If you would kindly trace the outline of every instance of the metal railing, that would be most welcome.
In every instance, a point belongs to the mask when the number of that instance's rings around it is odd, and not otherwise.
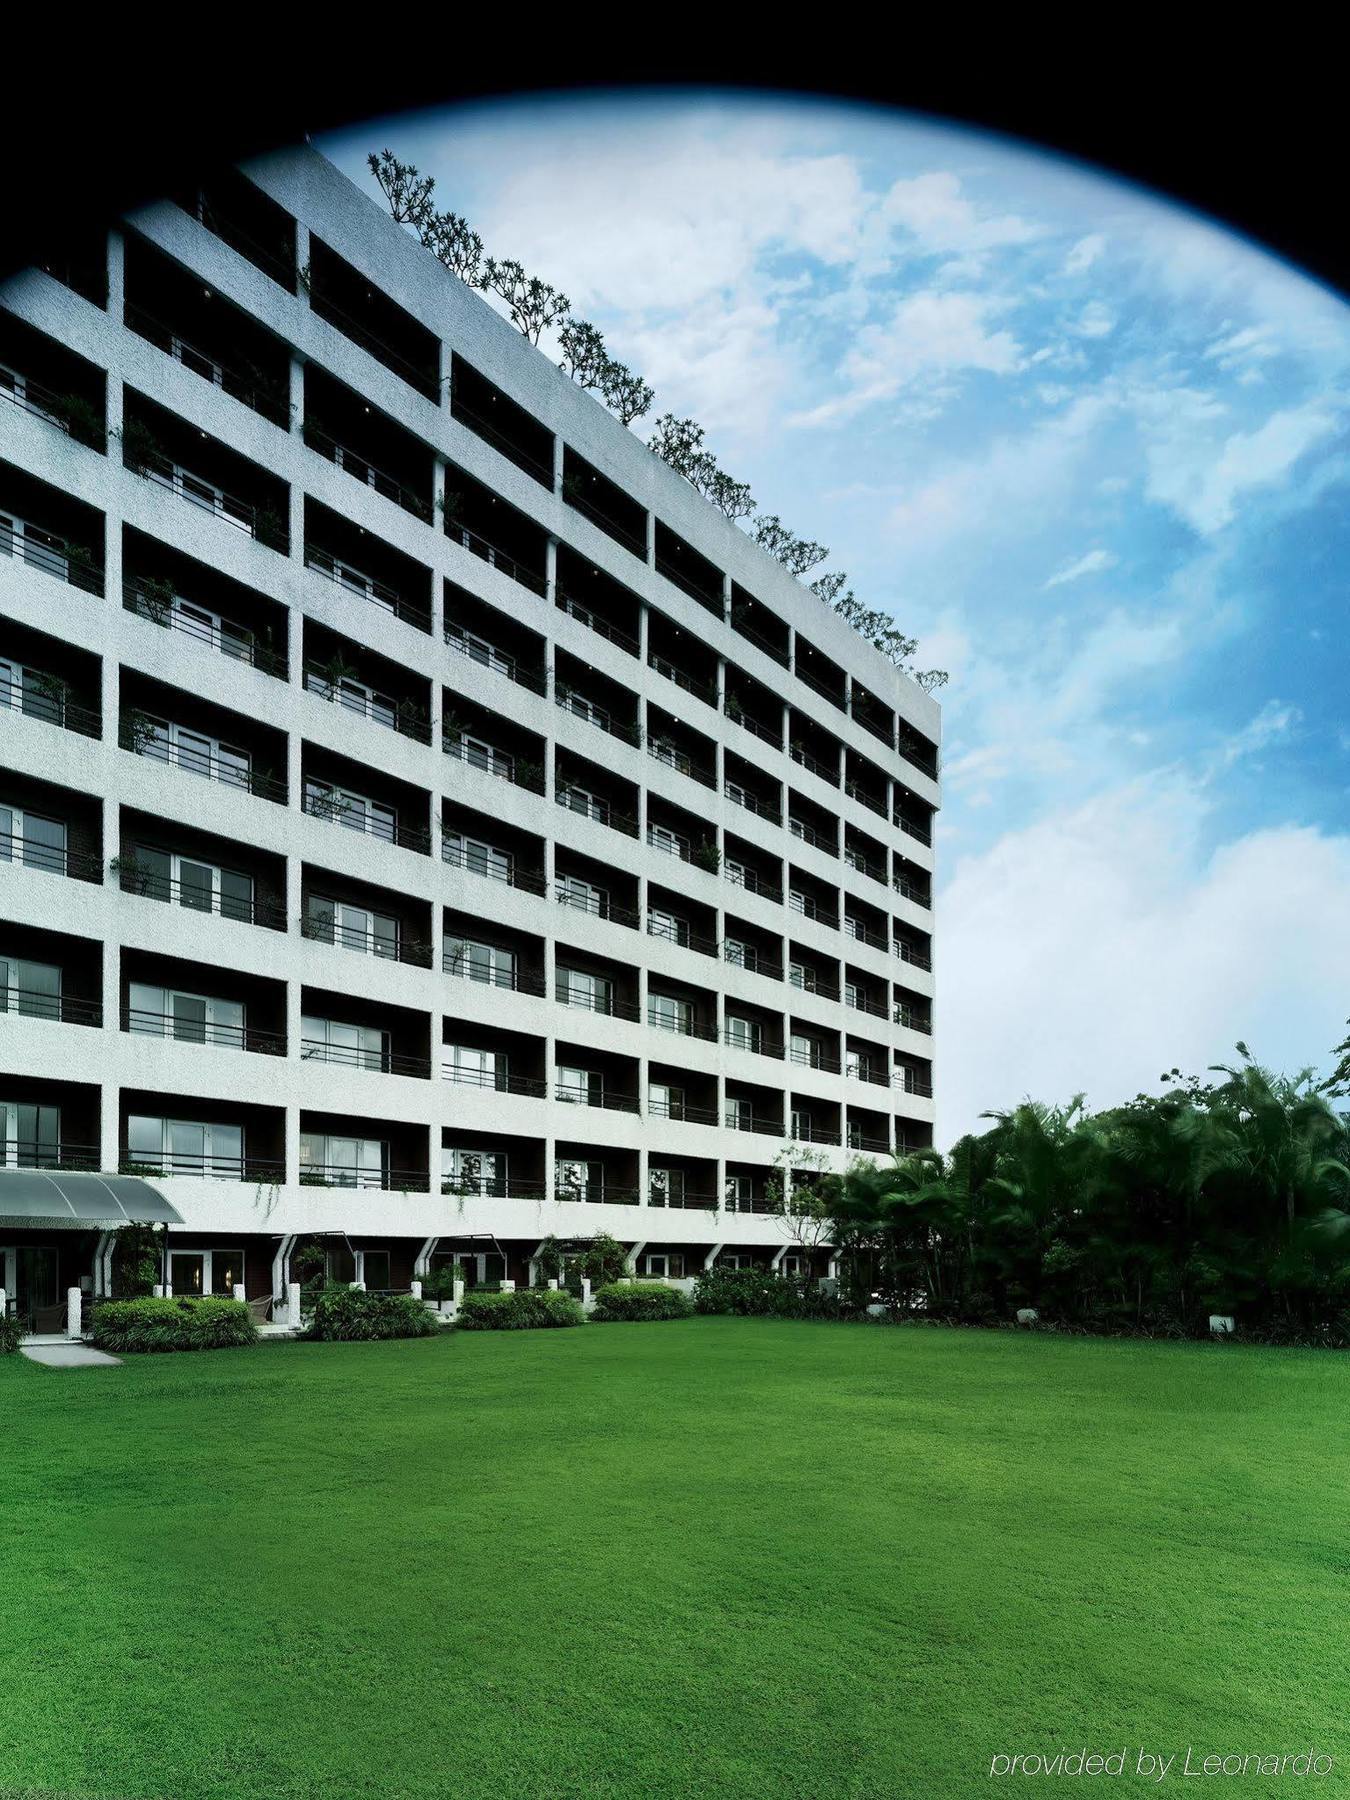
[[[846,1002],[850,1009],[858,1011],[873,1017],[884,1019],[888,1017],[888,1008],[884,999],[875,998],[853,987],[847,994]]]
[[[846,936],[869,947],[885,951],[890,947],[885,933],[871,929],[857,917],[846,913],[844,916],[842,928]]]
[[[840,1073],[842,1066],[839,1057],[823,1050],[815,1049],[806,1050],[789,1046],[788,1051],[788,1060],[799,1066],[807,1067],[829,1073]]]
[[[552,491],[554,482],[554,473],[552,463],[536,456],[464,401],[457,385],[452,379],[450,390],[450,411],[452,417],[465,425],[509,460]]]
[[[0,832],[0,863],[18,864],[26,868],[62,875],[100,885],[103,878],[103,864],[101,858],[21,834]]]
[[[58,540],[50,545],[30,535],[28,530],[18,531],[8,524],[0,523],[0,555],[7,555],[23,561],[27,564],[92,594],[102,595],[104,591],[104,574],[86,549],[67,540]]]
[[[788,823],[789,834],[794,838],[834,858],[838,858],[840,854],[837,840],[832,841],[822,833],[799,818],[790,816]]]
[[[322,1040],[302,1039],[300,1046],[301,1061],[312,1061],[361,1069],[367,1071],[430,1079],[431,1065],[429,1058],[412,1057],[382,1049],[373,1050],[354,1045],[333,1044]]]
[[[641,920],[638,910],[616,905],[607,895],[580,895],[560,884],[555,891],[557,901],[561,904],[631,929],[639,928]]]
[[[75,440],[101,452],[106,452],[106,430],[85,415],[101,412],[82,397],[71,393],[59,394],[24,374],[20,378],[21,386],[0,386],[0,398],[56,427]]]
[[[69,699],[63,683],[53,678],[44,678],[49,685],[30,687],[0,675],[0,714],[9,709],[26,717],[49,723],[95,740],[101,736],[102,723],[100,714]]]
[[[555,981],[554,996],[558,1004],[632,1022],[640,1021],[641,1013],[636,1003],[624,1000],[612,995],[589,993],[582,989],[575,989],[565,984],[560,971],[559,978]]]
[[[849,712],[854,722],[889,747],[894,747],[894,727],[889,721],[884,722],[873,714],[865,704],[861,710],[857,701],[854,697],[850,702]]]
[[[442,741],[442,749],[445,754],[495,778],[505,780],[528,791],[543,795],[545,791],[545,771],[544,766],[510,752],[493,750],[491,757],[467,744],[458,736],[445,736]]]
[[[640,1097],[635,1094],[619,1093],[603,1088],[598,1094],[584,1093],[566,1084],[555,1082],[553,1098],[558,1102],[608,1110],[623,1111],[640,1115],[641,1108]]]
[[[648,934],[707,956],[717,956],[719,952],[719,939],[709,936],[649,916],[647,922]]]
[[[846,1148],[877,1153],[889,1153],[891,1146],[888,1137],[867,1134],[858,1128],[850,1126],[847,1132]]]
[[[124,305],[124,321],[127,327],[181,364],[185,368],[207,380],[222,391],[278,425],[289,423],[289,397],[282,383],[270,381],[257,370],[248,375],[218,357],[187,341],[171,327],[137,304],[128,300]]]
[[[301,809],[308,815],[421,854],[430,854],[431,836],[429,829],[381,819],[365,813],[339,795],[328,795],[305,792]]]
[[[649,1206],[675,1210],[717,1211],[720,1204],[718,1195],[687,1189],[673,1195],[661,1191],[659,1187],[649,1182],[648,1201]]]
[[[517,868],[513,859],[506,870],[490,865],[484,858],[442,837],[442,861],[452,866],[464,869],[471,873],[495,880],[523,891],[542,896],[547,893],[547,882],[542,874]]]
[[[646,537],[631,529],[581,492],[575,483],[570,486],[565,476],[562,487],[562,497],[565,503],[591,521],[599,529],[645,564],[647,559]]]
[[[557,607],[605,639],[632,656],[640,655],[640,641],[613,624],[584,603],[560,591],[555,598]]]
[[[194,1020],[125,1005],[121,1009],[121,1030],[128,1033],[153,1036],[217,1047],[226,1047],[261,1054],[286,1056],[287,1044],[284,1033],[265,1031],[242,1025],[226,1025],[204,1020]]]
[[[313,544],[305,543],[304,554],[306,567],[330,580],[347,591],[369,601],[399,619],[425,632],[431,631],[431,615],[429,610],[408,600],[389,584],[352,569],[350,574],[360,577],[359,581],[346,579],[343,572],[344,564],[330,553]]]
[[[729,964],[774,980],[782,980],[784,976],[784,967],[782,963],[764,955],[751,945],[733,949],[732,941],[723,939],[723,959]]]
[[[894,813],[892,823],[896,828],[926,845],[931,845],[932,839],[931,825],[906,819],[902,814]]]
[[[7,1138],[0,1146],[0,1167],[81,1171],[97,1171],[100,1166],[100,1149],[98,1145],[61,1143],[55,1144],[37,1139]]]
[[[556,1201],[566,1203],[612,1204],[635,1205],[640,1204],[640,1194],[636,1186],[612,1183],[607,1180],[589,1181],[582,1183],[555,1182],[554,1197]]]
[[[452,623],[444,625],[444,641],[447,646],[482,667],[488,668],[516,684],[522,686],[539,695],[544,695],[548,689],[545,673],[525,668],[519,661],[492,648],[485,652],[470,642],[466,630]]]
[[[322,284],[311,274],[307,284],[311,310],[388,368],[434,404],[439,404],[440,377],[429,370],[420,368],[391,345],[383,337],[349,313],[323,289]]]
[[[733,630],[753,643],[773,660],[785,669],[791,667],[790,656],[786,646],[776,644],[753,626],[743,617],[737,618],[737,608],[733,602],[731,622]]]
[[[189,910],[207,913],[276,930],[286,931],[286,914],[281,904],[250,896],[228,894],[164,875],[146,866],[137,864],[133,858],[116,859],[109,869],[118,876],[121,892],[162,902],[176,903]]]
[[[432,507],[430,502],[348,446],[335,439],[312,421],[306,421],[303,432],[305,444],[345,473],[424,522],[432,522]]]
[[[885,885],[887,879],[884,865],[873,862],[857,851],[846,847],[843,852],[843,859],[849,867],[881,885]]]
[[[345,925],[334,919],[317,918],[304,913],[300,920],[302,936],[312,941],[327,943],[390,960],[425,968],[432,967],[432,947],[430,941],[409,935],[400,928],[394,940],[376,934],[372,929]]]
[[[725,1025],[721,1032],[722,1042],[729,1047],[745,1050],[753,1054],[761,1055],[777,1060],[785,1060],[785,1046],[783,1042],[771,1039],[761,1034],[750,1035],[739,1032],[731,1025]]]
[[[838,766],[832,769],[816,760],[809,752],[797,745],[790,745],[789,750],[790,759],[832,787],[837,787],[841,784]]]
[[[119,1152],[119,1173],[162,1178],[180,1176],[280,1184],[285,1178],[285,1165],[283,1159],[263,1158],[247,1154],[236,1157],[205,1153],[167,1152],[156,1155],[135,1151],[124,1145]]]
[[[836,985],[816,977],[810,980],[790,980],[790,985],[798,991],[813,994],[820,998],[833,1002],[838,1002],[840,998],[840,988]]]
[[[659,653],[648,652],[648,665],[674,684],[715,709],[718,703],[716,683],[706,684],[687,674]]]
[[[758,720],[736,702],[729,699],[724,700],[723,713],[727,718],[755,737],[781,752],[783,748],[781,727],[776,731]]]
[[[181,499],[282,554],[288,553],[289,537],[284,520],[267,508],[229,493],[190,471],[176,466],[165,455],[152,454],[139,461],[128,460],[124,443],[124,463],[135,473],[174,494]]]
[[[449,1177],[442,1177],[440,1189],[442,1195],[466,1198],[514,1198],[539,1200],[546,1197],[547,1187],[542,1180],[518,1177],[508,1173],[502,1176],[478,1179]],[[479,1283],[479,1290],[493,1287],[493,1283]]]
[[[43,1020],[97,1027],[102,1025],[103,1013],[101,1002],[60,993],[54,994],[12,986],[0,985],[0,1011]]]
[[[287,803],[287,787],[282,779],[254,769],[250,763],[241,765],[211,752],[204,752],[169,741],[143,735],[134,724],[124,718],[119,725],[119,743],[122,748],[145,758],[162,762],[225,785],[242,789],[257,797],[281,804]]]
[[[795,1141],[805,1143],[814,1143],[838,1146],[841,1141],[841,1129],[837,1126],[833,1128],[797,1118],[793,1123],[792,1137]]]
[[[542,1079],[519,1076],[497,1071],[461,1067],[444,1061],[441,1066],[441,1078],[454,1084],[475,1086],[490,1091],[501,1092],[524,1097],[543,1098],[547,1096],[547,1083]]]
[[[662,576],[720,619],[725,616],[725,602],[721,591],[712,592],[700,585],[699,580],[658,551],[654,560],[655,570]]]
[[[899,757],[931,778],[936,780],[939,770],[939,761],[937,751],[933,746],[901,729],[894,747]]]
[[[293,254],[288,260],[262,245],[240,226],[216,213],[199,191],[193,198],[193,205],[185,209],[197,222],[291,293],[295,293],[296,273]]]
[[[740,873],[734,873],[724,867],[723,872],[724,878],[729,884],[755,894],[775,904],[781,904],[784,898],[783,889],[764,878],[752,869],[747,869]]]
[[[690,756],[664,740],[654,740],[649,736],[646,741],[647,754],[664,767],[670,768],[710,790],[716,791],[717,780],[715,772],[698,767]]]
[[[913,903],[926,910],[931,910],[932,904],[931,889],[919,886],[902,876],[895,876],[891,882],[894,890]]]
[[[895,939],[893,945],[893,953],[902,960],[925,970],[931,970],[932,966],[931,954],[903,939]]]
[[[892,1016],[893,1023],[925,1035],[932,1035],[932,1020],[908,1005],[901,1003],[894,1006]]]
[[[727,1128],[755,1134],[783,1137],[783,1121],[781,1116],[754,1115],[743,1111],[733,1103],[725,1109],[724,1123]]]
[[[572,796],[580,790],[573,789],[565,779],[561,779],[554,795],[556,803],[566,809],[634,838],[638,837],[638,822],[636,817],[617,811],[606,801],[601,800],[598,804],[601,810],[595,810],[589,802],[584,806],[572,805]]]
[[[649,996],[646,1023],[651,1029],[660,1030],[709,1042],[716,1042],[719,1035],[717,1025],[704,1023],[692,1018],[665,1012],[653,1007],[653,1002],[660,996]]]
[[[178,631],[234,660],[243,662],[279,679],[289,679],[285,657],[258,644],[251,634],[242,630],[239,636],[230,636],[223,627],[207,626],[130,578],[124,584],[123,603],[124,609],[153,624]]]
[[[859,783],[852,781],[845,781],[845,793],[879,816],[885,819],[887,810],[885,799],[871,793]]]
[[[343,688],[327,666],[307,661],[304,671],[304,688],[325,700],[429,746],[432,740],[432,728],[429,716],[410,701],[396,702],[392,697],[379,694],[352,693]]]
[[[444,973],[481,984],[543,998],[547,992],[544,969],[489,966],[475,964],[447,949],[443,953],[442,969]]]
[[[555,687],[554,701],[556,705],[596,728],[635,747],[641,742],[641,732],[636,723],[628,723],[615,718],[603,708],[592,704],[587,698],[564,685]]]
[[[540,597],[547,597],[547,582],[546,577],[527,567],[503,549],[457,521],[446,518],[445,531],[447,537],[512,580],[526,587]]]
[[[803,668],[799,659],[793,671],[799,680],[814,692],[841,711],[847,711],[847,702],[843,686],[832,686],[820,677]],[[839,682],[843,682],[842,671]]]
[[[932,1081],[907,1068],[899,1068],[894,1071],[893,1084],[906,1093],[928,1098],[933,1096]]]
[[[733,803],[776,826],[781,826],[783,819],[781,809],[761,800],[751,792],[733,783],[724,783],[723,792]]]
[[[427,1170],[384,1168],[377,1171],[357,1164],[342,1164],[326,1160],[321,1164],[302,1165],[299,1171],[300,1186],[395,1191],[427,1192],[431,1186]]]
[[[649,1096],[646,1104],[648,1116],[667,1119],[673,1122],[683,1122],[714,1126],[718,1123],[718,1113],[716,1107],[703,1107],[687,1103],[653,1099]]]

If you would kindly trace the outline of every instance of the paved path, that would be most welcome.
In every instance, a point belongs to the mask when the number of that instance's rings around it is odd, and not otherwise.
[[[54,1368],[73,1368],[99,1366],[118,1366],[121,1359],[78,1342],[26,1344],[20,1346],[22,1354],[35,1362]]]

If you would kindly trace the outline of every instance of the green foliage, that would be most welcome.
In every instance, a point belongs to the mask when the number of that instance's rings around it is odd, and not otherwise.
[[[160,1261],[160,1243],[155,1228],[147,1224],[126,1224],[115,1231],[112,1261],[112,1277],[114,1293],[125,1296],[148,1296],[159,1277]]]
[[[679,1290],[660,1283],[629,1283],[621,1282],[603,1286],[595,1295],[596,1304],[590,1318],[596,1322],[651,1321],[688,1318],[695,1308],[687,1295]]]
[[[98,1348],[112,1353],[172,1352],[246,1346],[256,1342],[258,1336],[245,1303],[221,1297],[145,1297],[104,1302],[93,1309],[90,1341]]]
[[[341,1286],[331,1286],[322,1290],[316,1297],[312,1319],[302,1335],[314,1341],[356,1341],[433,1336],[441,1329],[422,1301],[409,1294],[382,1294]]]
[[[459,1264],[445,1263],[429,1268],[421,1278],[423,1299],[439,1301],[454,1299],[454,1284],[460,1273]]]
[[[1350,1306],[1350,1131],[1306,1072],[1294,1078],[1271,1075],[1239,1044],[1240,1064],[1215,1066],[1220,1083],[1164,1074],[1162,1094],[1089,1115],[1080,1096],[1061,1109],[1028,1102],[992,1117],[990,1130],[960,1139],[948,1157],[925,1150],[880,1166],[862,1163],[821,1183],[855,1299],[878,1294],[899,1312],[937,1319],[1005,1320],[1019,1307],[1036,1307],[1046,1323],[1104,1331],[1131,1330],[1206,1336],[1210,1313],[1232,1314],[1246,1333],[1289,1332],[1319,1342]]]
[[[18,1318],[7,1311],[0,1314],[0,1355],[16,1353],[19,1349],[23,1333]]]
[[[794,1319],[839,1319],[857,1316],[859,1307],[826,1291],[811,1277],[787,1277],[765,1270],[713,1269],[698,1276],[695,1285],[693,1306],[698,1313]]]
[[[584,1323],[584,1315],[580,1305],[573,1296],[563,1291],[544,1288],[528,1288],[511,1292],[473,1291],[466,1294],[455,1321],[460,1328],[471,1330],[512,1330],[576,1326]]]

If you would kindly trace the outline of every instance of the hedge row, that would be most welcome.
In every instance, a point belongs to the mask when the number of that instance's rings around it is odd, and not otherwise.
[[[697,1277],[693,1302],[698,1313],[804,1319],[854,1319],[860,1315],[860,1307],[824,1289],[812,1277],[786,1277],[762,1270],[713,1269]]]
[[[410,1294],[385,1294],[339,1286],[323,1289],[317,1298],[311,1320],[302,1335],[313,1341],[365,1341],[433,1336],[441,1330],[436,1318],[421,1301]]]
[[[658,1283],[615,1283],[599,1288],[595,1296],[596,1304],[591,1316],[593,1321],[603,1322],[664,1320],[689,1317],[694,1311],[693,1304],[684,1292]]]
[[[244,1346],[256,1343],[258,1335],[245,1304],[225,1297],[151,1297],[103,1303],[94,1308],[89,1338],[96,1347],[111,1352],[170,1352]]]
[[[0,1316],[0,1354],[16,1353],[19,1349],[23,1333],[16,1316],[6,1313]]]
[[[511,1292],[471,1291],[465,1295],[455,1321],[458,1328],[470,1330],[508,1330],[578,1326],[584,1323],[585,1316],[579,1302],[566,1291],[543,1288],[526,1288]]]

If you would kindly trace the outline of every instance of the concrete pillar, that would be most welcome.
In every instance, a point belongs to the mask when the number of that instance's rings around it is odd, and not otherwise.
[[[301,1321],[301,1288],[299,1283],[292,1282],[288,1284],[285,1305],[286,1316],[284,1322],[293,1328],[299,1328]]]
[[[582,1307],[585,1312],[590,1312],[593,1308],[595,1303],[592,1294],[592,1286],[588,1277],[583,1277],[581,1282],[582,1290]]]
[[[68,1289],[67,1298],[67,1323],[66,1334],[69,1339],[78,1340],[82,1335],[82,1290],[77,1286]]]
[[[557,1292],[559,1288],[559,1281],[555,1278],[549,1278],[547,1282],[547,1288],[551,1291]]]
[[[422,1300],[423,1289],[421,1280],[414,1278],[410,1284],[410,1290],[412,1297],[418,1300]]]
[[[545,567],[546,589],[546,597],[551,603],[555,599],[557,592],[557,562],[558,540],[550,535],[546,540],[546,562]]]
[[[0,1320],[3,1320],[7,1315],[8,1298],[6,1289],[0,1285]]]
[[[514,1293],[516,1289],[516,1285],[514,1281],[510,1279],[503,1279],[500,1285],[501,1291],[505,1293]]]
[[[152,1287],[152,1297],[165,1297],[167,1291],[165,1285],[161,1283],[155,1283]]]

